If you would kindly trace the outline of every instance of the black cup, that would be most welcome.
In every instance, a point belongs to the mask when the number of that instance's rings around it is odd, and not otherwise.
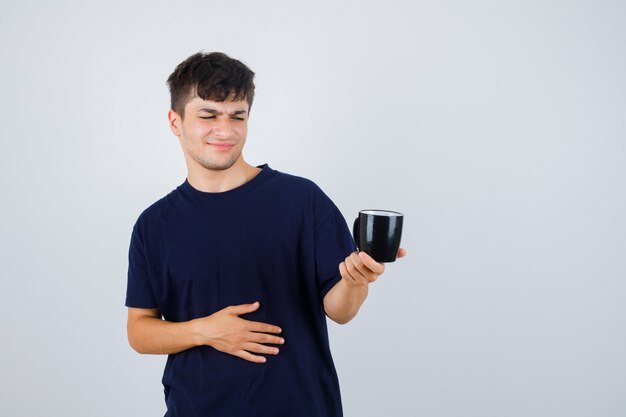
[[[356,244],[360,251],[364,251],[376,261],[386,263],[395,261],[400,245],[403,221],[403,214],[397,212],[385,210],[361,210],[358,217],[354,220],[353,235]]]

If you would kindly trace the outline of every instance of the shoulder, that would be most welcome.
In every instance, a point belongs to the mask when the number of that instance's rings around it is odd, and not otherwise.
[[[286,173],[274,170],[276,182],[279,183],[284,195],[288,195],[290,199],[299,200],[303,202],[313,211],[323,216],[338,210],[333,202],[317,183],[310,179],[300,176]]]
[[[168,217],[169,213],[173,210],[173,207],[177,198],[177,193],[179,193],[179,188],[173,190],[166,195],[160,198],[141,211],[135,223],[134,228],[140,231],[154,227],[154,225],[164,218]]]
[[[283,189],[283,191],[288,192],[294,196],[305,197],[312,201],[327,200],[327,196],[317,183],[310,179],[300,176],[275,170],[274,171],[274,177],[277,185]]]
[[[296,190],[315,193],[321,191],[320,187],[312,180],[307,178],[289,173],[284,172],[277,170],[273,170],[274,178],[276,182],[280,184],[280,186]]]

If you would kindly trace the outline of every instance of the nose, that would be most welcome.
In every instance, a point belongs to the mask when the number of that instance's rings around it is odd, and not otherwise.
[[[231,134],[231,128],[229,119],[225,118],[223,119],[218,117],[213,126],[213,135],[217,138],[228,138]]]

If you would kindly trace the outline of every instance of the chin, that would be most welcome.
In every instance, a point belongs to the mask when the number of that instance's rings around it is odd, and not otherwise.
[[[199,163],[205,168],[210,170],[219,171],[223,171],[228,169],[232,167],[237,161],[237,159],[234,160],[221,163],[217,163],[212,161],[203,161]]]

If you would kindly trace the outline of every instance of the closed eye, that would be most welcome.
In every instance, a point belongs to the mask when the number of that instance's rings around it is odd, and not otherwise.
[[[216,116],[212,116],[206,117],[200,116],[200,118],[205,119],[214,119],[215,117]]]

